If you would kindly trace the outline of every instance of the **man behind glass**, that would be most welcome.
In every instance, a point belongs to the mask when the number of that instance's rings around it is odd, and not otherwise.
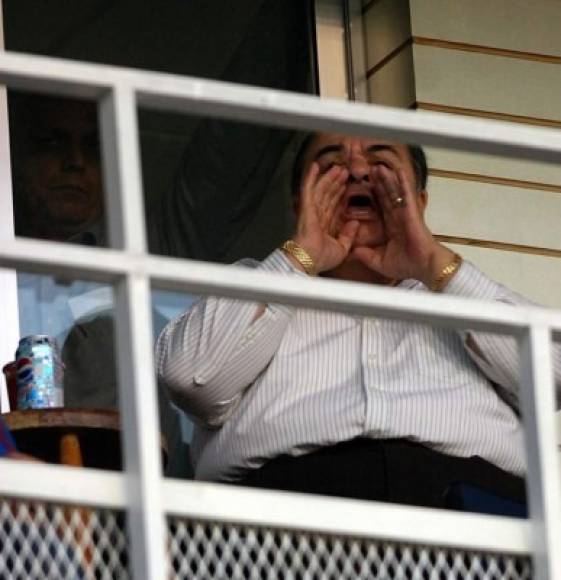
[[[55,241],[102,247],[107,245],[104,208],[103,180],[100,154],[96,104],[89,101],[19,93],[11,93],[9,98],[14,197],[15,230],[17,235]],[[115,409],[119,406],[114,344],[113,295],[111,287],[91,282],[18,272],[18,294],[20,310],[20,335],[47,334],[55,338],[61,347],[65,366],[65,407]],[[181,445],[181,433],[176,412],[172,411],[165,397],[159,401],[162,427],[167,439],[170,452],[180,458],[186,453],[176,451]],[[165,323],[158,311],[154,310],[154,324],[157,329]],[[175,469],[188,469],[183,459]]]

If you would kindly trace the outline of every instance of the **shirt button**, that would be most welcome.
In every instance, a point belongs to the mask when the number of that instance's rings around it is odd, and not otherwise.
[[[196,375],[193,379],[195,386],[203,386],[204,382],[204,380],[200,375]]]
[[[369,361],[373,361],[377,360],[377,355],[373,353],[372,353],[368,355],[368,359]]]

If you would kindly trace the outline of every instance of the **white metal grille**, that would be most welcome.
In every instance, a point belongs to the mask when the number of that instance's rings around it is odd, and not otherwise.
[[[36,502],[31,503],[3,500],[0,504],[0,578],[7,580],[58,580],[62,578],[107,580],[111,579],[125,580],[129,577],[127,547],[123,512],[59,506]]]
[[[260,580],[285,578],[339,580],[371,579],[428,580],[436,579],[505,580],[527,580],[532,578],[530,557],[460,549],[297,531],[274,527],[261,527],[178,518],[168,519],[167,562],[169,577],[187,580],[223,578]],[[43,503],[2,500],[0,504],[0,578],[14,580],[76,579],[125,580],[131,576],[128,567],[128,550],[124,512],[111,510],[71,507]]]
[[[504,580],[526,580],[532,578],[530,559],[526,557],[460,550],[434,546],[419,545],[333,536],[279,529],[176,519],[169,519],[169,547],[173,577],[187,580],[221,578],[262,580],[293,579],[342,580],[369,579],[430,580],[437,579]]]

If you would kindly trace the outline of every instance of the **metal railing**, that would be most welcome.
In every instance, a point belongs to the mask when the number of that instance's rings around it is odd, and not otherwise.
[[[534,578],[561,579],[561,504],[555,437],[551,339],[561,337],[561,312],[532,307],[513,307],[457,298],[366,287],[325,280],[291,279],[238,268],[147,255],[136,111],[137,106],[198,115],[214,116],[284,127],[355,134],[553,162],[561,160],[561,131],[438,114],[335,101],[271,90],[149,72],[8,53],[0,54],[0,81],[13,88],[96,99],[100,108],[107,212],[112,249],[90,248],[19,239],[1,244],[0,266],[79,277],[112,284],[115,289],[120,395],[126,471],[122,474],[0,460],[0,495],[127,510],[133,578],[154,580],[166,578],[166,517],[171,515],[211,521],[267,526],[344,536],[383,539],[532,556]],[[527,453],[530,519],[523,520],[356,501],[227,487],[217,484],[163,480],[159,455],[156,389],[154,377],[150,300],[151,284],[161,288],[277,302],[515,335],[520,345],[523,385],[521,389]]]

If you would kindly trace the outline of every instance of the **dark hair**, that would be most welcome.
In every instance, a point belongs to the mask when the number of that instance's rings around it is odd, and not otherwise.
[[[315,133],[306,133],[303,137],[294,159],[291,180],[291,192],[294,197],[298,194],[304,168],[304,160],[307,151],[317,134]],[[428,179],[428,174],[426,154],[421,146],[414,144],[407,144],[407,147],[411,163],[415,174],[417,188],[420,192],[426,188]]]
[[[97,120],[97,106],[95,102],[90,100],[26,92],[14,90],[8,90],[8,97],[9,125],[12,162],[15,167],[25,158],[29,155],[29,149],[33,146],[34,134],[41,125],[41,121],[51,112],[64,113],[69,107],[77,106]]]
[[[316,133],[305,133],[301,141],[295,156],[294,159],[291,178],[291,195],[295,197],[299,195],[300,186],[304,169],[304,159],[307,151],[316,135]]]
[[[416,144],[407,144],[408,151],[415,175],[417,188],[420,191],[426,189],[428,180],[428,172],[426,155],[422,147]]]

